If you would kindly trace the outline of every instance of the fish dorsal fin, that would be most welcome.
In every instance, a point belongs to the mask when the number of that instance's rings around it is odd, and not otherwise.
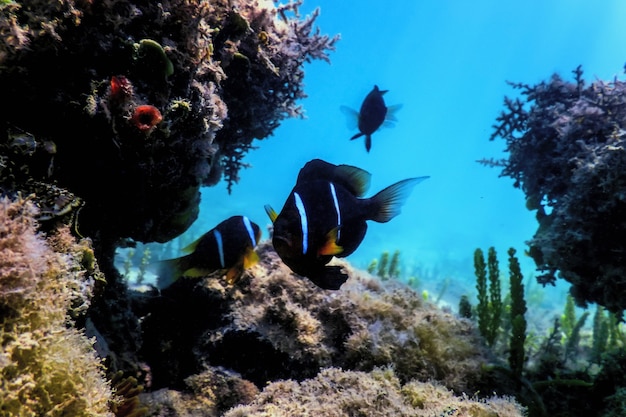
[[[319,159],[312,159],[300,170],[297,181],[297,185],[305,182],[322,180],[331,182],[338,184],[347,189],[354,195],[358,197],[364,195],[369,187],[371,179],[371,174],[360,168],[348,165],[335,165]]]
[[[318,255],[335,255],[339,254],[343,252],[343,248],[337,244],[337,239],[339,228],[338,226],[330,230],[326,236],[326,240],[324,244],[318,251]]]
[[[401,208],[412,191],[413,187],[429,177],[429,176],[406,179],[398,182],[384,189],[368,200],[370,204],[368,219],[381,223],[386,223],[401,213]]]
[[[340,165],[336,168],[334,177],[332,181],[345,187],[355,196],[360,197],[364,195],[369,188],[371,180],[371,174],[368,172],[360,168],[348,165]]]
[[[278,216],[278,213],[269,205],[265,205],[264,208],[270,219],[273,224]]]
[[[203,236],[195,240],[191,243],[180,250],[184,253],[189,254],[194,252],[199,242],[202,238],[204,235]]]

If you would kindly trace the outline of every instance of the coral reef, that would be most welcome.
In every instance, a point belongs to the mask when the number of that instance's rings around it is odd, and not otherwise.
[[[508,159],[501,161],[482,161],[487,164],[503,166],[502,176],[510,176],[525,193],[528,209],[537,211],[538,228],[529,244],[529,252],[542,274],[538,278],[543,284],[554,283],[558,275],[572,284],[571,292],[579,305],[596,302],[613,312],[619,312],[626,307],[626,281],[622,278],[626,273],[626,244],[622,237],[626,231],[624,216],[626,208],[626,148],[625,144],[626,118],[626,83],[616,78],[611,81],[597,80],[588,84],[584,81],[580,67],[574,71],[574,82],[567,81],[554,74],[550,80],[534,85],[514,84],[524,98],[505,99],[505,109],[498,118],[491,139],[501,136],[507,143]]]
[[[488,359],[479,337],[471,323],[424,302],[421,296],[402,284],[387,281],[385,286],[376,278],[352,269],[347,263],[336,261],[349,271],[351,278],[338,294],[322,291],[313,284],[291,272],[279,259],[269,243],[265,241],[258,249],[262,262],[248,271],[236,287],[230,287],[215,275],[199,282],[190,279],[178,282],[162,292],[162,297],[148,298],[137,304],[137,315],[146,310],[150,312],[143,320],[143,336],[147,349],[143,351],[143,358],[151,367],[153,388],[184,387],[184,378],[199,372],[206,366],[222,366],[261,386],[271,380],[312,378],[321,367],[340,367],[353,370],[369,371],[378,366],[393,366],[398,377],[404,382],[414,378],[438,380],[447,387],[458,392],[472,392],[471,388],[480,377],[480,368]]]
[[[254,140],[267,138],[284,118],[303,116],[298,100],[305,97],[303,64],[312,60],[326,60],[338,37],[323,36],[314,25],[318,12],[306,17],[298,16],[299,0],[280,5],[268,0],[170,0],[162,1],[106,0],[97,2],[77,0],[0,2],[0,89],[5,105],[0,116],[0,197],[28,196],[36,208],[39,230],[52,234],[66,223],[76,236],[87,236],[107,282],[91,304],[87,318],[80,320],[90,335],[98,338],[98,353],[105,357],[109,372],[124,371],[126,375],[142,379],[147,376],[137,356],[142,341],[137,317],[131,312],[125,284],[113,264],[115,249],[141,242],[165,242],[183,233],[197,217],[201,186],[216,185],[223,177],[229,190],[237,180],[246,153],[252,148]]]
[[[327,52],[333,49],[337,37],[322,36],[313,26],[317,13],[301,20],[297,13],[300,1],[277,6],[269,0],[225,1],[170,0],[159,2],[112,0],[97,2],[66,0],[52,2],[36,0],[27,2],[8,2],[0,7],[0,87],[6,107],[0,116],[0,184],[5,192],[32,192],[33,182],[43,182],[60,187],[85,202],[80,215],[81,232],[108,245],[121,238],[164,242],[182,233],[197,217],[200,185],[214,185],[224,176],[230,189],[237,180],[244,156],[254,140],[268,137],[284,118],[303,115],[297,101],[304,96],[302,63],[315,59],[328,60]]]
[[[506,417],[525,416],[523,409],[513,401],[503,398],[494,397],[484,400],[471,399],[466,396],[457,396],[443,387],[435,384],[415,381],[402,384],[391,370],[375,370],[368,373],[342,370],[335,368],[323,369],[315,378],[299,382],[291,380],[270,383],[250,405],[237,407],[226,413],[224,417],[287,416],[301,415],[312,416],[330,415],[335,416],[361,416],[376,417],[380,416],[417,417],[423,416]]]
[[[105,379],[102,365],[93,348],[93,342],[71,324],[85,314],[96,280],[101,279],[88,240],[76,242],[66,227],[46,238],[36,232],[36,208],[30,201],[22,199],[13,202],[3,198],[0,202],[0,355],[0,414],[19,416],[33,415],[110,416],[109,407],[113,399],[111,389]]]

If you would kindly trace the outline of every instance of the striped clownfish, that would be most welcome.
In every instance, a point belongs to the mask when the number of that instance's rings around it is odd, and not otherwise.
[[[226,281],[230,284],[235,283],[240,277],[244,270],[256,264],[259,259],[258,254],[254,250],[261,237],[261,231],[258,225],[252,222],[246,216],[233,216],[223,221],[182,250],[189,254],[173,259],[159,261],[148,266],[148,270],[157,275],[157,288],[162,289],[166,288],[181,277],[201,277],[218,270],[226,270]]]
[[[362,169],[347,165],[334,165],[318,159],[309,162],[301,169],[295,186],[286,201],[280,213],[276,213],[270,206],[266,204],[265,209],[273,223],[273,232],[272,241],[274,248],[282,260],[294,273],[307,277],[321,288],[337,290],[348,279],[339,266],[326,266],[334,256],[345,257],[353,253],[364,239],[367,229],[367,219],[382,223],[389,221],[400,213],[401,208],[415,185],[427,178],[427,176],[407,179],[389,186],[370,198],[361,198],[368,189],[371,175]]]

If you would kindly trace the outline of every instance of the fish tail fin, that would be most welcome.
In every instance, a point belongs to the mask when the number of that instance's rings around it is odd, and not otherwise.
[[[400,214],[402,205],[405,203],[414,186],[428,178],[428,175],[423,177],[411,178],[400,181],[384,189],[369,199],[370,207],[370,215],[369,219],[380,223],[384,223],[389,221]]]
[[[369,152],[370,152],[371,147],[372,143],[371,134],[370,136],[369,134],[365,136],[365,143],[366,151]]]
[[[154,273],[157,277],[156,285],[158,289],[162,290],[168,287],[176,281],[182,276],[184,269],[180,258],[176,259],[172,259],[160,261],[152,264],[148,268],[149,271]]]

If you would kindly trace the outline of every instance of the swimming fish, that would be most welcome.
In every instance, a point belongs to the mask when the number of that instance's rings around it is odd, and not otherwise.
[[[352,128],[357,126],[360,132],[351,137],[351,141],[365,134],[365,143],[366,151],[369,152],[371,148],[371,135],[383,125],[391,127],[396,120],[394,113],[402,107],[402,105],[386,106],[383,96],[388,90],[380,90],[376,84],[370,93],[364,99],[359,112],[358,112],[346,106],[340,106],[341,111],[348,116],[351,129]],[[357,122],[355,126],[354,121]]]
[[[389,221],[400,213],[401,208],[415,185],[429,177],[426,176],[406,179],[389,186],[370,198],[361,198],[368,189],[371,175],[366,171],[356,167],[347,165],[334,165],[316,158],[308,163],[300,170],[295,187],[289,195],[280,213],[276,213],[268,204],[264,207],[273,223],[272,244],[282,260],[293,272],[306,277],[322,288],[336,290],[348,279],[339,266],[326,266],[333,257],[345,257],[353,253],[364,239],[367,229],[367,219],[382,223]]]
[[[189,254],[181,257],[157,262],[148,266],[148,270],[158,276],[157,286],[160,290],[166,288],[182,276],[193,277],[200,277],[221,269],[227,269],[226,280],[230,285],[236,282],[244,271],[258,262],[258,255],[254,250],[261,237],[261,231],[258,225],[252,222],[246,216],[233,216],[220,223],[184,249]]]

